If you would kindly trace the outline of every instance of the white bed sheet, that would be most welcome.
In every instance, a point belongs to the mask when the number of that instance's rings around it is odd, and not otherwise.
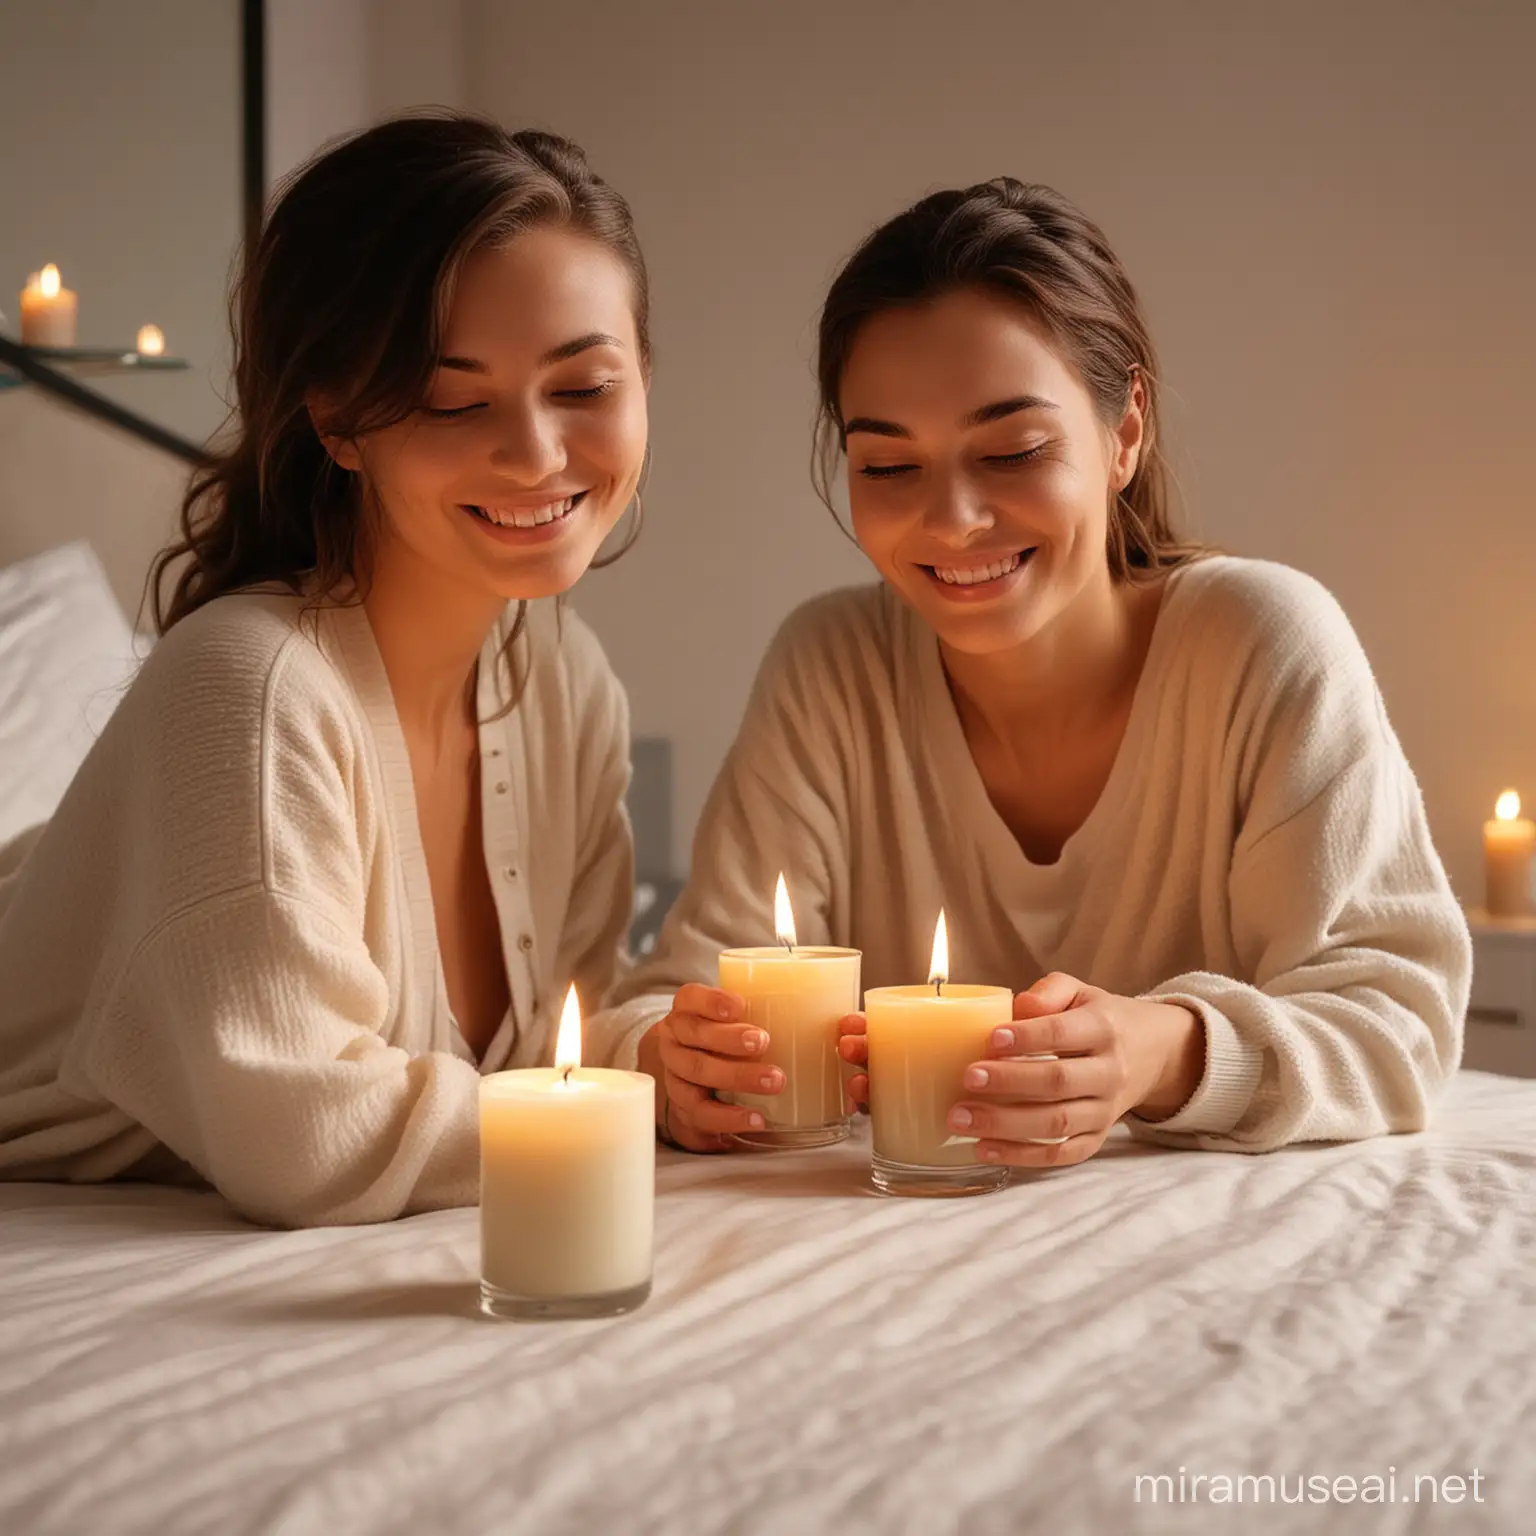
[[[1259,1157],[1167,1152],[1116,1142],[1093,1162],[971,1201],[889,1201],[866,1193],[864,1140],[827,1153],[704,1159],[664,1153],[659,1173],[657,1286],[649,1305],[628,1318],[581,1324],[501,1325],[475,1316],[476,1213],[449,1211],[376,1228],[276,1233],[244,1226],[214,1196],[160,1189],[0,1186],[0,1532],[57,1532],[825,1532],[1529,1531],[1536,1505],[1536,1084],[1464,1073],[1430,1133]],[[1396,1468],[1399,1503],[1267,1505],[1136,1502],[1135,1474],[1179,1473],[1208,1475],[1367,1476]],[[1414,1473],[1472,1473],[1483,1502],[1401,1503]]]

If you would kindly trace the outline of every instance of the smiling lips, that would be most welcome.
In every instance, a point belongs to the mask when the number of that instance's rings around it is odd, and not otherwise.
[[[1011,575],[1035,553],[1034,547],[995,558],[985,563],[962,566],[947,566],[929,565],[922,567],[933,579],[947,587],[973,589],[1000,582]]]
[[[582,491],[565,498],[536,506],[515,506],[499,504],[465,504],[467,509],[483,521],[499,528],[531,530],[565,520],[589,493]]]

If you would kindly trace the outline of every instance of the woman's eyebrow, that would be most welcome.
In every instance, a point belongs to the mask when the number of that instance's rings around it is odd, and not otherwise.
[[[566,360],[594,347],[608,345],[623,349],[623,343],[619,338],[600,332],[592,332],[563,343],[544,354],[539,360],[540,366],[546,366]],[[444,369],[481,374],[490,373],[490,367],[482,361],[461,355],[447,355],[440,358],[437,367]]]
[[[972,428],[981,426],[1020,412],[1032,409],[1060,410],[1056,403],[1042,397],[1031,395],[1020,395],[981,406],[965,414],[959,421],[962,428]],[[914,435],[909,429],[895,422],[869,417],[855,417],[848,421],[842,431],[845,438],[859,432],[890,438],[909,439]]]

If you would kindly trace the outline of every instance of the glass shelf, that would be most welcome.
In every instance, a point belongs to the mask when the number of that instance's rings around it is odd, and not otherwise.
[[[83,376],[96,377],[148,372],[183,371],[191,366],[186,359],[162,355],[148,355],[139,353],[131,347],[122,348],[25,346],[22,350],[39,362]],[[0,365],[0,389],[19,387],[26,384],[28,379]]]

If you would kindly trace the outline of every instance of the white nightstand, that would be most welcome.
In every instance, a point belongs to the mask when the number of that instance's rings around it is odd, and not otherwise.
[[[1479,909],[1469,909],[1466,915],[1473,936],[1474,964],[1463,1063],[1468,1068],[1522,1077],[1536,1078],[1536,918],[1492,918]]]

